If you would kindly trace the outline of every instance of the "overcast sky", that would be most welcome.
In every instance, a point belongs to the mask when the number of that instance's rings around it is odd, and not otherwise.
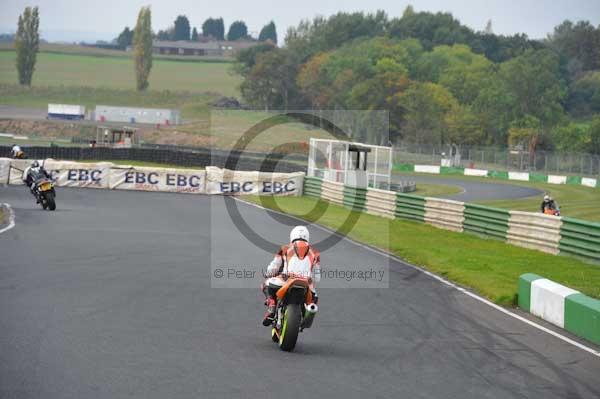
[[[189,0],[147,1],[131,0],[40,0],[35,2],[16,0],[0,0],[0,32],[15,32],[18,16],[27,5],[39,5],[41,21],[40,29],[45,39],[54,41],[58,40],[73,41],[81,40],[112,39],[126,26],[133,27],[140,6],[151,4],[153,14],[152,23],[154,31],[170,26],[178,14],[187,15],[192,25],[199,27],[207,17],[223,17],[227,28],[232,21],[240,19],[246,22],[251,33],[258,32],[263,25],[274,19],[281,41],[288,26],[296,25],[300,20],[320,15],[328,16],[339,11],[364,11],[373,12],[379,9],[385,10],[390,17],[400,16],[407,5],[412,4],[416,11],[448,11],[465,24],[476,30],[483,30],[487,20],[492,19],[494,33],[509,34],[524,32],[533,38],[542,38],[563,20],[588,20],[596,26],[600,25],[600,0],[423,0],[415,1],[393,0],[347,0],[343,1],[321,0],[227,0],[211,1]]]

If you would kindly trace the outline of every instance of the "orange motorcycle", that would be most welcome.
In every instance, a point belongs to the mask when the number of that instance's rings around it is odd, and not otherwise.
[[[560,210],[556,209],[546,208],[544,210],[544,214],[554,216],[560,216]]]
[[[286,282],[276,293],[277,301],[277,306],[271,334],[272,340],[277,343],[280,349],[284,351],[293,351],[297,341],[299,333],[305,329],[311,327],[318,309],[317,304],[313,303],[312,293],[310,289],[310,283],[308,279],[300,277],[289,277]]]

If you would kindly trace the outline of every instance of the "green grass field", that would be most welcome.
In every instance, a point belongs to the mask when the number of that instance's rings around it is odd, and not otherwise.
[[[437,184],[421,183],[417,183],[417,190],[411,194],[426,197],[424,196],[435,197],[448,196],[462,192],[462,189],[459,187],[451,185]]]
[[[506,244],[496,240],[482,238],[465,233],[459,233],[438,229],[430,225],[396,219],[392,220],[361,213],[356,224],[351,231],[343,232],[349,237],[392,253],[411,263],[422,267],[470,289],[474,290],[496,303],[507,306],[515,306],[517,297],[517,282],[520,275],[527,272],[535,273],[594,297],[600,298],[600,267],[573,258],[562,256],[555,256]],[[269,208],[279,207],[285,212],[337,230],[344,222],[351,211],[342,207],[308,197],[243,197],[255,203],[260,203]],[[322,253],[323,262],[327,262],[327,253]],[[389,231],[389,235],[380,233]]]
[[[134,53],[120,50],[106,49],[88,46],[83,46],[75,44],[47,43],[40,43],[40,53],[68,54],[102,57],[132,58]],[[185,55],[187,56],[159,54],[153,54],[153,59],[160,59],[175,60],[185,62],[232,62],[232,57],[217,57],[197,56]],[[0,51],[14,51],[14,43],[0,43]]]
[[[53,86],[40,86],[24,87],[13,84],[0,84],[0,104],[21,107],[29,107],[43,109],[47,109],[48,103],[81,104],[92,110],[97,104],[139,107],[176,108],[181,110],[184,119],[195,119],[208,120],[209,102],[216,96],[208,93],[199,93],[150,90],[143,92],[139,92],[133,89],[122,89],[99,87]]]
[[[102,57],[91,55],[39,52],[32,86],[52,86],[85,87],[116,89],[135,89],[134,67],[132,57],[108,56]],[[154,60],[150,78],[150,90],[157,90],[182,91],[194,93],[214,92],[229,96],[239,95],[238,89],[241,79],[230,71],[231,62],[206,62],[202,61],[186,62],[176,59],[164,59],[160,58]],[[17,72],[15,66],[16,53],[12,51],[0,51],[0,83],[7,84],[17,84]],[[4,99],[0,99],[3,104],[7,104]]]

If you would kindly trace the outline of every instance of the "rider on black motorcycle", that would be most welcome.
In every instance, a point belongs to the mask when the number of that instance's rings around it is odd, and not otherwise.
[[[263,326],[270,326],[274,318],[276,309],[276,296],[277,290],[283,286],[287,276],[298,276],[309,278],[313,301],[316,304],[318,300],[315,289],[314,283],[319,282],[321,277],[320,266],[320,255],[318,251],[309,244],[309,230],[304,226],[295,226],[290,233],[290,244],[282,246],[269,265],[266,274],[268,278],[262,285],[262,289],[266,297],[266,301],[267,311],[263,319]]]
[[[34,183],[38,180],[42,178],[46,178],[51,179],[51,176],[36,159],[30,166],[25,169],[24,174],[24,179],[25,184],[29,187],[31,192],[36,198],[36,202],[39,203],[39,200],[34,190]]]

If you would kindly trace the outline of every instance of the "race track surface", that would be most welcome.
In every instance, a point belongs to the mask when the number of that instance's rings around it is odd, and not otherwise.
[[[460,187],[463,191],[457,194],[441,197],[443,198],[466,202],[473,201],[480,201],[500,199],[517,199],[540,195],[540,203],[541,199],[542,191],[534,188],[505,183],[482,182],[474,180],[455,178],[443,178],[432,176],[408,174],[410,175],[398,174],[393,174],[393,181],[413,181],[417,183],[417,188],[419,183],[440,184],[455,186]]]
[[[268,264],[271,254],[252,245],[240,234],[226,212],[223,197],[74,189],[59,190],[57,212],[42,212],[24,187],[0,187],[0,202],[10,203],[16,214],[16,227],[0,235],[0,398],[233,398],[588,398],[600,398],[600,359],[477,301],[400,262],[391,261],[389,289],[320,289],[320,310],[313,328],[302,333],[295,353],[283,353],[270,341],[268,330],[258,323],[264,311],[258,289],[210,289],[211,261],[244,264]],[[387,262],[384,257],[344,240],[322,253],[322,264],[360,263],[373,266]],[[284,243],[290,229],[255,207],[240,203],[239,210],[247,222],[264,237]],[[316,242],[329,233],[312,227],[312,239]],[[422,245],[433,245],[425,236]]]

